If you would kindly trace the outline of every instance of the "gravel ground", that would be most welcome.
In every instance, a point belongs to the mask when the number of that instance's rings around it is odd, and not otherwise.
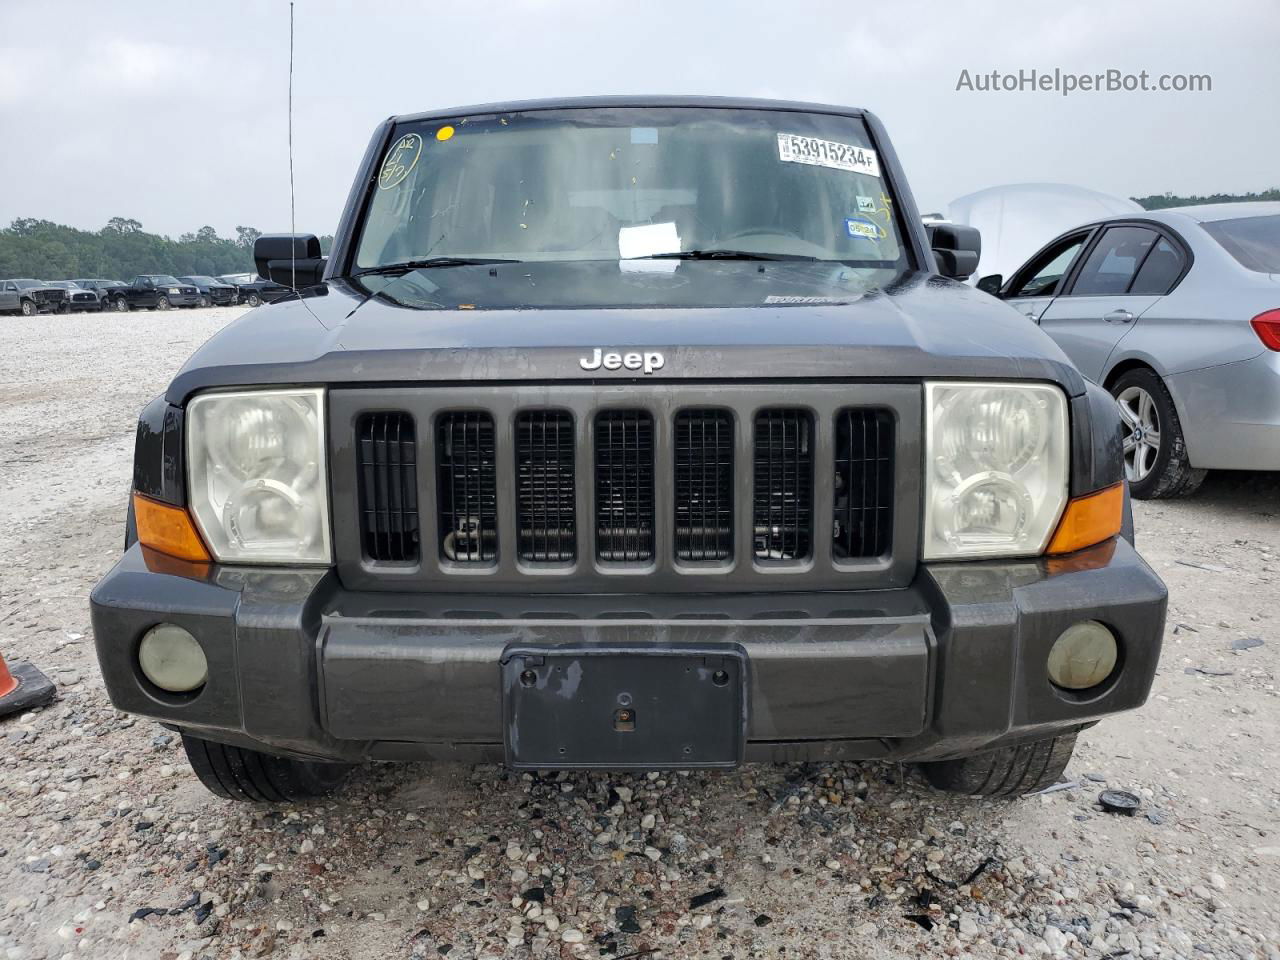
[[[0,320],[0,564],[0,651],[38,664],[59,685],[59,701],[45,709],[0,721],[0,957],[449,957],[1016,957],[1280,958],[1280,703],[1276,687],[1280,650],[1280,477],[1216,475],[1193,500],[1137,505],[1138,545],[1172,589],[1164,661],[1148,706],[1085,732],[1063,790],[1014,802],[980,802],[932,794],[916,772],[887,763],[759,766],[728,774],[527,776],[492,767],[380,766],[361,771],[340,797],[315,805],[275,809],[229,804],[203,792],[172,736],[154,723],[120,715],[107,702],[94,657],[85,596],[120,552],[135,417],[195,346],[239,312],[215,311]],[[1103,787],[1131,789],[1144,803],[1133,819],[1102,813],[1095,800]]]

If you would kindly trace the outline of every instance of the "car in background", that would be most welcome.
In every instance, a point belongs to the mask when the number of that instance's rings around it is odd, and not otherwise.
[[[216,278],[221,282],[234,284],[238,289],[239,302],[255,307],[265,303],[272,303],[290,292],[289,288],[269,280],[265,280],[253,274],[243,273],[239,274],[222,275]]]
[[[0,280],[0,313],[17,312],[27,316],[33,316],[39,313],[52,313],[59,312],[66,300],[67,292],[61,288],[53,287],[41,280],[26,278]]]
[[[113,305],[119,310],[143,308],[165,310],[175,307],[195,307],[199,305],[200,294],[193,284],[184,284],[171,275],[139,275],[129,284],[112,292]]]
[[[1171,497],[1193,493],[1210,469],[1280,471],[1280,201],[1190,206],[1105,218],[1065,232],[1034,255],[1006,283],[998,274],[982,278],[977,285],[1014,306],[1053,338],[1086,377],[1106,387],[1118,401],[1123,419],[1125,471],[1135,498]]]
[[[101,311],[103,307],[98,294],[94,291],[80,287],[76,281],[68,280],[59,281],[45,281],[51,287],[60,288],[67,291],[67,298],[61,308],[61,312],[78,312]]]
[[[238,290],[236,285],[221,282],[212,277],[201,275],[178,277],[181,282],[193,285],[197,288],[200,300],[199,305],[203,307],[234,305],[238,300]]]
[[[97,295],[103,310],[116,309],[111,297],[111,291],[127,286],[124,282],[117,280],[84,278],[73,281],[78,285],[85,289],[94,291]]]

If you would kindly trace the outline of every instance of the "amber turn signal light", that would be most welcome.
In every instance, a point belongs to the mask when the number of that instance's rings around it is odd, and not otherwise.
[[[1122,523],[1124,490],[1122,484],[1116,484],[1103,490],[1081,497],[1073,499],[1069,502],[1047,551],[1050,554],[1067,554],[1100,543],[1119,534]]]
[[[144,546],[176,558],[197,563],[211,563],[211,558],[186,509],[157,502],[134,492],[133,497],[134,515],[139,542]]]

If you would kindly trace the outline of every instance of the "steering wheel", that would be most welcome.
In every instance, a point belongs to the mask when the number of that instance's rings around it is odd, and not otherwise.
[[[796,239],[804,241],[803,237],[796,233],[782,229],[765,227],[759,228],[752,227],[743,229],[721,238],[719,242],[724,243],[746,236],[777,236]]]

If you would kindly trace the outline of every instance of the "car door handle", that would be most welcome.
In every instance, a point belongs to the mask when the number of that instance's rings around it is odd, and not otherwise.
[[[1107,323],[1131,323],[1135,318],[1134,314],[1127,310],[1123,309],[1119,309],[1106,313],[1103,318]]]

